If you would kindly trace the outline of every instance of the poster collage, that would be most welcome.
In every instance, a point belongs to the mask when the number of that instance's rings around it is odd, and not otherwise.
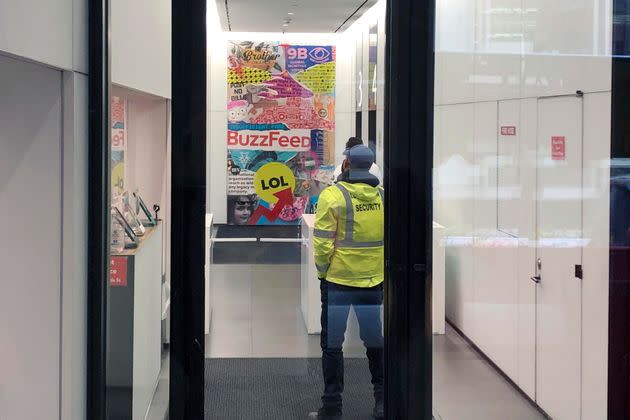
[[[111,173],[112,177],[111,181],[112,195],[113,200],[122,195],[125,190],[125,158],[127,134],[126,129],[126,100],[112,95],[111,100]]]
[[[320,192],[333,183],[335,127],[335,46],[290,45],[273,42],[230,41],[228,45],[228,81],[227,168],[228,174],[227,191],[228,223],[234,225],[269,225],[298,224],[303,213],[312,213]]]

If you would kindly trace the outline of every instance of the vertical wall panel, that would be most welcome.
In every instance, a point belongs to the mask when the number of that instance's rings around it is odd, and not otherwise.
[[[520,194],[518,202],[518,238],[519,242],[517,268],[517,296],[518,326],[517,353],[517,376],[516,381],[519,386],[530,398],[534,399],[536,386],[535,379],[536,357],[535,339],[536,331],[536,285],[529,279],[535,274],[536,242],[536,203],[535,199],[536,187],[537,112],[537,99],[532,99],[520,100],[520,118],[518,126],[520,143],[519,152],[519,162]]]
[[[516,240],[497,230],[497,102],[475,103],[474,151],[476,172],[475,183],[474,216],[474,306],[473,310],[474,338],[479,347],[510,377],[516,377],[516,329],[517,325],[515,268],[516,264]]]
[[[499,114],[497,128],[498,139],[497,144],[497,188],[498,192],[497,217],[498,229],[502,232],[516,237],[518,233],[518,217],[520,209],[520,200],[522,189],[520,176],[520,161],[519,157],[520,137],[523,130],[520,119],[521,100],[511,100],[499,102],[498,109]]]
[[[61,73],[41,66],[0,57],[0,107],[3,111],[0,115],[2,130],[0,134],[0,210],[0,265],[3,271],[0,281],[0,378],[0,418],[13,420],[58,419],[60,407],[60,370],[61,228],[61,138],[62,128]]]
[[[86,407],[87,332],[87,242],[88,174],[88,81],[86,76],[77,73],[67,72],[64,75],[64,106],[63,113],[64,129],[63,152],[63,220],[62,319],[62,356],[61,361],[62,371],[61,420],[84,420]]]
[[[356,114],[353,110],[354,106],[353,97],[353,93],[354,87],[349,76],[353,74],[353,63],[351,58],[355,49],[354,40],[349,37],[338,41],[336,47],[336,76],[335,99],[335,159],[341,159],[348,138],[354,135],[354,123]]]
[[[474,161],[474,104],[442,106],[439,114],[441,118],[439,156],[435,163],[436,182],[438,182],[434,199],[440,209],[439,223],[445,226],[447,239],[446,260],[446,310],[447,318],[467,334],[473,335],[473,318],[472,314],[473,296],[473,238],[474,178],[475,174]]]

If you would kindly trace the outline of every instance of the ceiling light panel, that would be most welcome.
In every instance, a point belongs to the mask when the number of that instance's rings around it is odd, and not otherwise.
[[[360,8],[359,12],[352,19],[356,19],[362,13],[378,1],[376,0],[332,0],[302,1],[298,2],[294,0],[227,0],[227,4],[232,32],[275,32],[281,23],[289,23],[292,32],[304,32],[327,33],[334,32],[337,28]],[[226,14],[225,0],[216,0],[220,13]],[[222,22],[227,21],[223,15]]]

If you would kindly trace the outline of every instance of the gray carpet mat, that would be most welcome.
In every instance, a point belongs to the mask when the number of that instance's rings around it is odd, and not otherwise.
[[[219,359],[206,359],[205,382],[205,419],[236,420],[295,420],[306,419],[308,413],[319,408],[323,384],[320,359],[256,359],[223,358]],[[373,404],[372,388],[367,358],[347,358],[345,364],[344,420],[371,420]]]

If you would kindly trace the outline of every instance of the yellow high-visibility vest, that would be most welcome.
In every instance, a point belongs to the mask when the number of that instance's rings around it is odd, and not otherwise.
[[[339,182],[335,185],[327,188],[320,194],[317,206],[314,234],[314,255],[319,277],[331,282],[352,287],[372,287],[384,282],[384,210],[383,189],[360,183]]]

